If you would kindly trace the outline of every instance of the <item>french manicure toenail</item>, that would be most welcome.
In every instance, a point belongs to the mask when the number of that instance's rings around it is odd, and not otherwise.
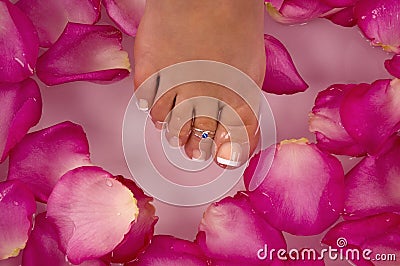
[[[206,159],[206,153],[198,150],[194,150],[196,151],[193,151],[192,160],[198,162],[204,162]]]
[[[217,158],[217,162],[223,165],[234,167],[237,167],[241,165],[240,160],[241,150],[242,150],[240,145],[236,143],[226,143],[222,145],[221,145],[220,149],[219,149]]]
[[[149,109],[148,101],[145,99],[139,99],[137,102],[138,109],[142,111],[148,111]]]
[[[234,167],[236,167],[240,165],[240,162],[238,161],[228,160],[221,157],[217,157],[217,162],[223,165]]]
[[[167,123],[163,121],[157,121],[156,120],[155,125],[156,128],[161,130],[162,129],[166,126]]]

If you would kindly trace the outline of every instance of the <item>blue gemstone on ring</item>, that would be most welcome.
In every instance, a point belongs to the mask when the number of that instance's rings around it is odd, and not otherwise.
[[[208,137],[208,132],[203,132],[202,134],[202,138],[204,138],[204,139]]]

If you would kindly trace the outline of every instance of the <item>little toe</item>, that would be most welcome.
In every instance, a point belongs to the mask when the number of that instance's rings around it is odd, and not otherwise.
[[[168,120],[172,109],[175,103],[176,92],[174,90],[170,90],[157,99],[153,105],[150,110],[150,116],[152,120],[156,127],[156,128],[161,129],[163,126]]]

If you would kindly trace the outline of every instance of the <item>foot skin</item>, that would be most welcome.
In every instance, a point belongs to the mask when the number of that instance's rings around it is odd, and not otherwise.
[[[138,30],[134,46],[135,69],[134,81],[136,89],[148,78],[162,69],[177,63],[194,60],[211,60],[225,63],[235,67],[248,75],[260,88],[264,79],[265,67],[265,58],[263,33],[264,17],[264,0],[205,0],[201,1],[187,0],[147,0],[146,9]],[[259,138],[257,117],[243,99],[246,95],[239,96],[229,89],[219,85],[205,82],[187,83],[173,88],[156,98],[157,88],[155,81],[152,88],[146,88],[146,96],[139,100],[139,107],[145,109],[151,106],[150,115],[157,128],[166,125],[166,136],[172,146],[184,146],[187,155],[194,160],[203,161],[214,155],[215,162],[224,167],[237,167],[244,163],[257,146]],[[210,138],[202,139],[193,128],[215,132],[213,143]],[[233,121],[232,111],[237,113],[241,121]],[[243,140],[244,134],[247,141],[247,152],[243,148]],[[150,99],[158,99],[153,103]]]

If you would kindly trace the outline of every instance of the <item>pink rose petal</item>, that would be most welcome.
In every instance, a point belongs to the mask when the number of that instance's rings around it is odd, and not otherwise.
[[[319,0],[284,0],[280,6],[275,6],[274,1],[266,3],[268,14],[275,20],[281,23],[288,24],[297,24],[306,22],[318,17],[332,9],[332,7],[323,3]]]
[[[365,84],[361,84],[347,93],[343,99],[340,109],[341,120],[344,127],[351,137],[362,146],[371,154],[378,152],[379,148],[386,142],[388,138],[396,132],[400,127],[400,110],[399,106],[400,100],[400,80],[379,80],[374,82],[370,85]]]
[[[400,54],[395,54],[392,59],[390,59],[386,60],[384,64],[387,71],[392,75],[397,78],[400,78]]]
[[[64,266],[70,266],[71,264],[65,259],[65,255],[58,247],[58,233],[56,228],[49,218],[46,218],[46,213],[41,213],[35,217],[35,225],[33,230],[30,235],[25,248],[23,252],[22,265],[27,266],[41,266],[45,265]],[[83,266],[104,266],[108,265],[100,260],[91,260],[89,261],[85,261],[78,265]]]
[[[13,147],[21,140],[31,127],[37,124],[41,116],[42,110],[42,101],[39,88],[35,81],[31,79],[27,79],[19,83],[6,83],[0,84],[0,155],[0,162],[4,161]]]
[[[6,181],[4,182],[0,182],[0,260],[6,259],[10,257],[14,257],[18,255],[20,251],[25,247],[28,236],[32,227],[32,217],[36,210],[36,205],[32,193],[21,183],[17,181]]]
[[[48,200],[47,216],[53,219],[59,231],[62,250],[66,253],[68,258],[72,263],[77,264],[85,260],[98,258],[103,256],[110,252],[124,239],[124,235],[129,232],[131,225],[136,219],[139,211],[136,204],[136,200],[130,190],[112,177],[112,175],[98,167],[90,166],[84,166],[70,171],[63,175],[54,188]]]
[[[161,266],[177,266],[175,265],[195,266],[199,265],[204,266],[208,265],[206,261],[206,258],[199,247],[192,242],[185,240],[176,238],[172,236],[162,235],[158,235],[153,237],[151,244],[144,253],[140,255],[137,261],[126,264],[126,266],[140,266],[144,265]]]
[[[202,220],[199,226],[199,232],[195,240],[203,250],[207,256],[214,260],[247,264],[259,264],[260,262],[257,256],[257,251],[266,245],[270,248],[281,249],[286,249],[286,243],[281,233],[271,226],[259,215],[254,212],[248,200],[248,196],[243,193],[239,193],[234,197],[227,197],[216,203],[211,204],[204,213]],[[261,262],[268,265],[272,262],[267,260]]]
[[[359,0],[321,0],[321,2],[322,2],[333,7],[347,7],[354,6],[354,4]]]
[[[304,91],[309,87],[301,77],[296,68],[291,58],[289,53],[283,44],[278,40],[272,36],[266,34],[264,35],[266,58],[266,71],[263,86],[263,90],[270,93],[279,94],[292,94]]]
[[[400,53],[400,2],[391,0],[363,0],[357,2],[355,6],[354,13],[359,27],[363,33],[371,42],[374,46],[382,46],[383,50]]]
[[[320,233],[334,223],[338,218],[343,209],[344,199],[344,175],[342,166],[336,158],[319,150],[314,144],[309,144],[305,138],[298,140],[286,140],[276,146],[272,146],[253,157],[244,174],[245,182],[247,189],[253,177],[260,181],[265,176],[264,180],[257,189],[249,193],[250,203],[272,225],[276,228],[297,235],[311,235]],[[258,166],[275,151],[272,165],[267,174]]]
[[[400,170],[399,166],[400,158],[400,137],[396,136],[389,141],[377,156],[370,156],[366,157],[353,168],[346,176],[345,183],[346,187],[345,192],[346,197],[345,206],[345,218],[350,219],[354,219],[385,212],[400,212]]]
[[[357,265],[385,265],[392,266],[399,265],[398,260],[400,257],[400,215],[392,213],[387,213],[358,220],[341,222],[328,231],[328,233],[323,238],[322,243],[326,244],[334,248],[339,248],[344,245],[343,249],[345,254],[347,249],[358,250],[360,255],[360,260],[351,260]],[[372,261],[367,258],[374,259],[377,254],[383,254],[385,255],[394,254],[398,261]],[[363,251],[368,253],[368,249],[372,251],[367,257],[363,257]],[[349,257],[350,259],[354,257]]]
[[[354,16],[354,7],[352,6],[350,6],[332,14],[325,16],[326,19],[328,19],[335,24],[345,27],[352,27],[356,25],[357,25],[357,21]]]
[[[86,24],[93,24],[97,22],[100,17],[100,0],[73,0],[59,1],[37,0],[19,0],[16,4],[32,21],[38,33],[41,47],[49,47],[58,39],[68,22],[72,22]]]
[[[103,0],[103,3],[110,18],[114,21],[123,32],[127,34],[132,36],[136,36],[137,29],[142,16],[143,16],[145,7],[146,0]]]
[[[20,82],[32,75],[36,62],[39,51],[39,46],[37,33],[32,23],[26,15],[22,11],[7,0],[0,0],[0,56],[0,83],[5,82]]]
[[[89,25],[73,23],[68,23],[64,31],[56,43],[39,58],[37,64],[37,75],[46,85],[52,85],[81,80],[112,82],[125,78],[130,73],[130,65],[127,51],[123,51],[121,46],[122,34],[114,27],[107,25]]]
[[[155,216],[155,207],[150,202],[154,199],[144,194],[144,193],[134,182],[121,176],[117,176],[117,180],[130,189],[137,201],[137,205],[139,209],[139,213],[136,221],[132,225],[130,231],[126,234],[124,239],[112,252],[110,261],[120,263],[133,260],[148,247],[153,236],[154,231],[154,227],[158,220],[158,216]]]
[[[310,131],[316,134],[318,148],[329,153],[353,156],[361,156],[366,154],[365,149],[356,142],[347,132],[344,128],[340,116],[340,106],[346,93],[358,86],[354,84],[336,84],[318,93],[314,106],[310,114],[309,127]]]
[[[8,180],[13,180],[17,179],[29,185],[35,195],[36,199],[46,203],[49,196],[59,178],[68,171],[77,167],[85,165],[90,165],[88,141],[84,132],[81,126],[68,122],[64,122],[45,129],[26,135],[22,141],[11,152],[9,164]]]

